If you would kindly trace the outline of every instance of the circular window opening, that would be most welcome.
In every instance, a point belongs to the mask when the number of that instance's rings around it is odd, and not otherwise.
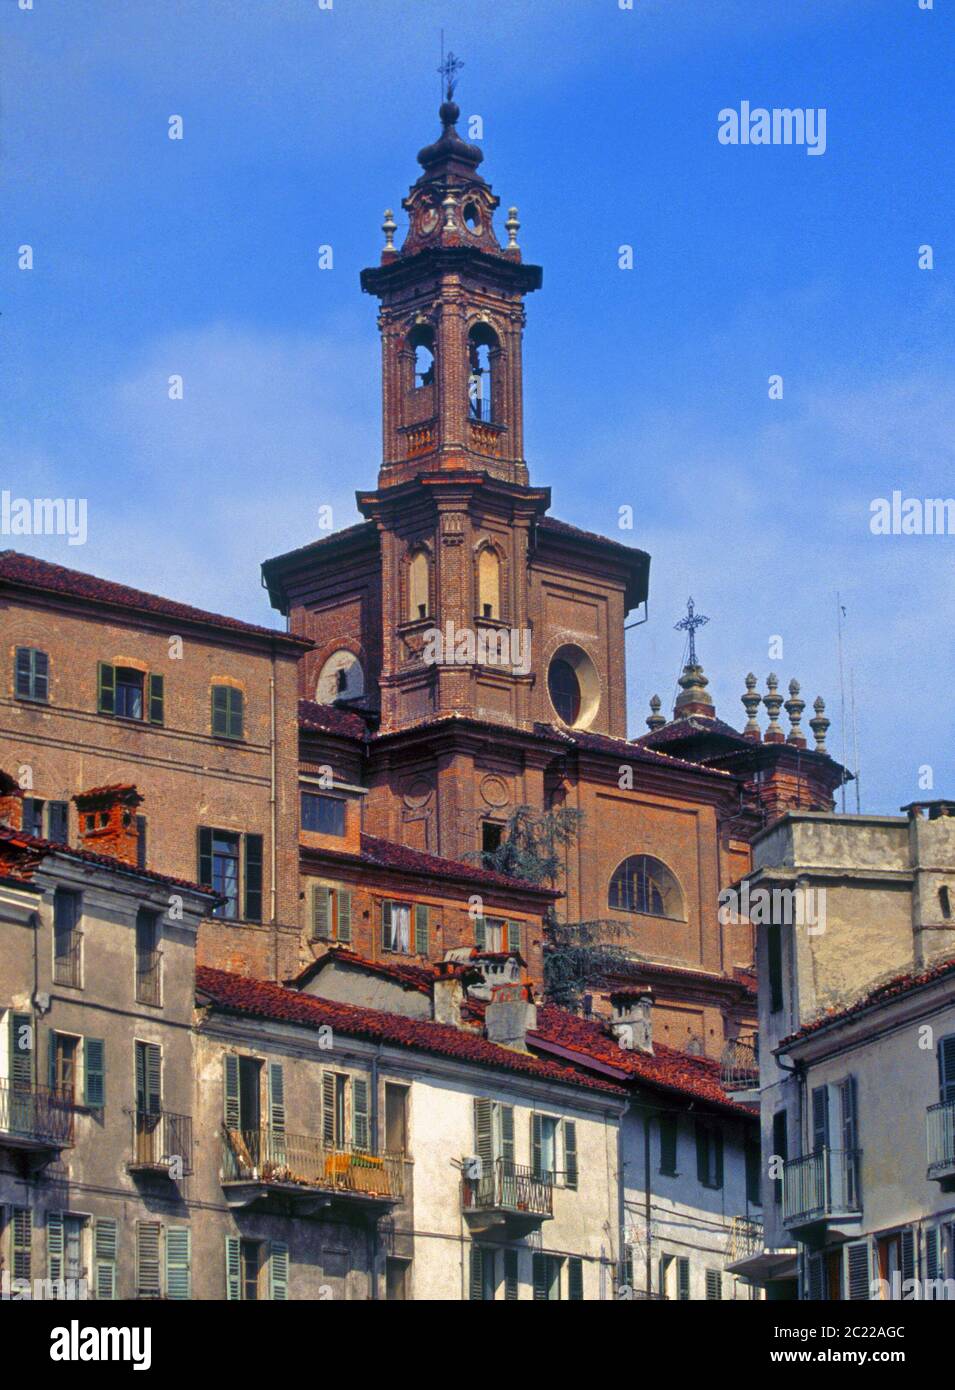
[[[548,691],[553,708],[562,722],[571,727],[587,728],[596,716],[600,701],[600,684],[596,669],[589,656],[580,648],[565,645],[555,653],[548,668]]]
[[[481,224],[479,211],[475,202],[468,202],[463,209],[462,215],[464,223],[469,232],[475,234],[480,231]]]

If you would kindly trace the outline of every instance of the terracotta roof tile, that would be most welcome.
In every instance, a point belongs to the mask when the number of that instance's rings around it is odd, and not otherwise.
[[[448,878],[455,878],[516,891],[530,892],[554,899],[562,894],[543,885],[529,882],[472,864],[448,859],[412,849],[406,846],[365,834],[361,834],[361,858],[364,862],[401,871]]]
[[[362,742],[368,741],[369,733],[368,723],[361,713],[331,705],[322,704],[302,698],[298,704],[300,729],[306,732],[328,733]]]
[[[421,966],[396,962],[372,961],[344,946],[332,946],[329,950],[308,965],[288,983],[290,987],[300,988],[318,974],[330,963],[343,963],[391,980],[407,989],[422,993],[430,997],[435,976],[434,966]]]
[[[56,853],[127,876],[147,879],[154,882],[200,894],[214,901],[219,901],[221,896],[209,888],[203,887],[191,881],[145,869],[140,869],[114,857],[42,839],[0,824],[0,845],[6,844],[15,850],[20,848],[27,853],[35,855],[37,865],[49,854]]]

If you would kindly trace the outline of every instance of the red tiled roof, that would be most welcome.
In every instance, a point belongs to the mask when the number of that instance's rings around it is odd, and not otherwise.
[[[609,754],[623,761],[636,762],[663,767],[688,769],[699,775],[719,778],[725,781],[730,779],[731,774],[654,750],[639,743],[598,733],[574,729],[562,729],[555,725],[538,723],[535,727],[539,730],[544,730],[573,743],[582,750]]]
[[[86,863],[128,876],[148,879],[152,881],[205,896],[215,901],[220,900],[221,895],[209,888],[203,887],[187,880],[145,869],[140,869],[114,857],[42,839],[0,824],[0,845],[6,844],[15,850],[23,850],[25,856],[35,856],[34,868],[50,853],[58,853]]]
[[[321,704],[307,699],[301,699],[298,706],[299,714],[299,726],[303,731],[328,733],[364,742],[369,736],[368,724],[360,713],[330,705]]]
[[[610,979],[625,978],[632,974],[637,976],[648,975],[669,977],[716,988],[734,987],[755,995],[756,989],[756,977],[752,973],[735,967],[732,977],[712,972],[671,965],[637,957],[633,957],[615,964],[607,973]]]
[[[655,747],[671,743],[696,740],[705,735],[717,736],[742,747],[751,747],[755,742],[720,719],[700,716],[686,716],[671,721],[657,729],[642,735],[636,741],[643,746]]]
[[[107,604],[176,621],[194,622],[255,636],[268,638],[303,649],[312,647],[311,639],[299,638],[282,631],[248,623],[238,619],[204,610],[65,567],[13,550],[0,551],[0,584],[5,582],[34,589]]]
[[[647,1085],[690,1098],[738,1115],[752,1117],[753,1111],[731,1099],[720,1083],[720,1065],[710,1058],[688,1054],[655,1041],[653,1056],[634,1049],[621,1049],[605,1022],[587,1019],[551,1005],[538,1008],[537,1026],[528,1036],[528,1046],[555,1044],[561,1048],[566,1060],[569,1053],[580,1060],[575,1063],[586,1068],[589,1060],[615,1069],[629,1081]]]
[[[356,967],[368,972],[390,979],[404,988],[422,993],[430,997],[435,976],[434,968],[396,962],[372,961],[344,946],[334,946],[308,965],[292,980],[288,982],[290,986],[300,988],[330,963],[340,963]]]
[[[472,864],[452,860],[408,848],[409,847],[362,833],[361,838],[361,859],[366,863],[405,872],[463,880],[514,891],[529,892],[554,899],[562,895],[557,890],[516,878]]]
[[[849,1006],[841,1009],[833,1009],[812,1020],[790,1035],[779,1044],[781,1048],[834,1024],[844,1022],[872,1007],[890,1001],[955,973],[955,958],[948,958],[923,971],[902,973],[875,987]]]
[[[329,1026],[344,1035],[439,1055],[493,1069],[509,1071],[535,1079],[561,1083],[618,1096],[625,1094],[620,1086],[606,1080],[584,1074],[567,1066],[494,1044],[473,1033],[444,1024],[408,1018],[378,1010],[331,1001],[273,984],[206,967],[196,968],[197,990],[226,1011],[314,1028]]]
[[[538,519],[537,526],[543,531],[566,536],[571,539],[579,539],[624,552],[626,556],[634,559],[649,560],[647,552],[599,534],[582,529],[552,516],[543,516]]]
[[[267,577],[270,570],[295,557],[305,556],[317,551],[334,549],[343,541],[361,538],[377,542],[378,530],[376,523],[370,520],[364,520],[329,534],[290,551],[271,558],[263,562],[262,568]]]

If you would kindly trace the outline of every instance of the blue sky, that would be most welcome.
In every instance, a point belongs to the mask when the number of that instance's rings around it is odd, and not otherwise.
[[[359,292],[358,270],[378,259],[383,208],[396,208],[418,172],[414,154],[437,134],[439,34],[465,60],[459,104],[484,122],[485,173],[505,205],[519,205],[524,258],[544,265],[544,289],[529,300],[525,367],[527,456],[533,481],[552,485],[555,514],[652,552],[649,622],[628,636],[631,733],[639,733],[654,690],[670,705],[684,648],[673,627],[690,592],[711,620],[698,641],[720,714],[739,725],[745,672],[799,677],[808,702],[822,692],[834,721],[830,745],[841,753],[835,593],[843,595],[847,662],[854,669],[863,810],[887,812],[921,795],[954,795],[951,613],[955,607],[955,537],[871,535],[872,498],[955,494],[951,142],[952,0],[922,11],[917,0],[635,0],[631,11],[612,0],[332,0],[117,0],[3,0],[0,19],[7,85],[0,120],[2,351],[0,485],[15,494],[87,497],[90,537],[84,548],[41,537],[16,543],[48,558],[239,616],[272,621],[257,569],[262,559],[315,537],[319,506],[332,505],[337,526],[355,521],[354,490],[374,483],[380,451],[376,303]],[[717,112],[746,100],[753,105],[827,109],[827,150],[719,144]],[[184,376],[184,400],[168,401],[167,378]],[[920,245],[933,245],[935,269],[918,270]],[[318,270],[318,246],[333,247],[334,270]],[[634,270],[618,269],[620,245],[634,246]],[[17,247],[33,246],[34,269],[18,269]],[[634,531],[616,529],[623,505],[634,507]],[[184,140],[166,138],[172,114],[183,116]],[[768,377],[783,375],[783,400],[769,400]],[[933,793],[918,786],[922,766],[933,767]],[[783,659],[769,659],[771,637],[783,637]]]

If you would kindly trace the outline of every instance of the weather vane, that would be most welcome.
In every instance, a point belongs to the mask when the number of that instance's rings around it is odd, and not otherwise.
[[[709,617],[695,614],[694,600],[690,597],[687,603],[687,615],[674,625],[675,630],[687,631],[689,635],[689,649],[687,666],[695,666],[697,662],[695,643],[695,630],[708,623]]]
[[[446,93],[446,101],[452,101],[457,82],[457,75],[464,66],[464,62],[456,58],[450,50],[447,57],[443,57],[438,71],[443,80]]]

